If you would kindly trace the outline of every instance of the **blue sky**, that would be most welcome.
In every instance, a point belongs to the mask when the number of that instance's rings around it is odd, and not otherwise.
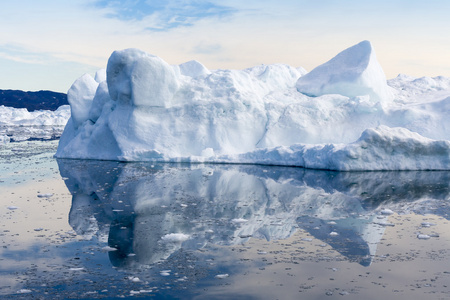
[[[70,1],[52,0],[3,0],[0,5],[0,89],[12,89],[35,90],[45,89],[66,92],[74,80],[85,73],[93,74],[97,69],[105,67],[109,56],[114,50],[135,47],[159,56],[171,64],[178,64],[195,58],[211,69],[222,68],[242,69],[260,64],[285,63],[310,70],[333,57],[339,52],[363,40],[370,40],[375,48],[378,59],[389,79],[400,73],[416,76],[450,76],[450,1],[444,0],[379,0],[375,1],[331,0],[287,0],[269,1],[265,0],[229,1],[177,0],[173,1],[155,0],[74,0]]]

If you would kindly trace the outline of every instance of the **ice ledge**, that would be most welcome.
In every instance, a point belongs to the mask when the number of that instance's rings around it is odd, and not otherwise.
[[[324,144],[314,145],[298,144],[260,149],[241,154],[229,155],[213,155],[209,157],[200,156],[173,157],[154,151],[131,151],[117,158],[117,160],[124,161],[180,162],[197,163],[259,164],[266,165],[288,166],[341,171],[378,171],[401,170],[450,170],[450,142],[429,139],[403,128],[392,128],[385,126],[365,130],[357,141],[349,144]]]
[[[426,138],[404,128],[390,128],[386,126],[381,126],[365,130],[356,142],[348,144],[329,144],[313,145],[297,144],[287,147],[283,146],[266,149],[262,149],[239,155],[220,157],[213,162],[234,162],[273,165],[297,166],[313,169],[321,169],[343,171],[376,171],[399,170],[450,170],[450,141],[438,141]]]

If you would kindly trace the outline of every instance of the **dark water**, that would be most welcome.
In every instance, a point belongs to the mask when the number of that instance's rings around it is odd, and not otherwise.
[[[71,196],[70,211],[61,212],[53,208],[52,214],[60,213],[74,231],[58,233],[58,229],[43,230],[45,239],[19,250],[5,245],[0,260],[8,267],[0,267],[1,278],[14,278],[14,284],[7,282],[0,284],[0,295],[6,298],[58,299],[73,298],[105,298],[138,297],[164,299],[315,299],[338,297],[348,299],[379,299],[378,289],[398,300],[414,296],[418,299],[430,294],[442,299],[450,299],[450,268],[443,264],[450,257],[448,241],[450,204],[450,172],[328,172],[296,168],[243,165],[209,165],[128,163],[69,160],[57,160],[59,173]],[[409,268],[425,271],[415,277],[406,273]],[[405,271],[391,270],[393,264],[403,267]],[[3,224],[4,237],[12,238]],[[58,202],[57,195],[47,197]],[[21,261],[20,266],[14,267],[14,261]],[[13,209],[6,217],[16,213]],[[410,229],[412,233],[401,232]]]

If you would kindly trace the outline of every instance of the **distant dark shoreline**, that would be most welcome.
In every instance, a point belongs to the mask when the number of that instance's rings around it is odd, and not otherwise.
[[[45,90],[35,92],[18,90],[0,90],[0,105],[17,108],[25,108],[29,111],[42,110],[49,110],[53,111],[62,105],[68,105],[67,94],[63,93],[56,92],[50,91],[43,91]]]

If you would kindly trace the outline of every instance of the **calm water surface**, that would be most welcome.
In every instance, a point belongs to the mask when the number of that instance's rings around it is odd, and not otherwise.
[[[119,298],[196,299],[450,299],[450,201],[450,172],[333,172],[308,170],[296,168],[243,165],[121,163],[101,161],[57,160],[52,158],[58,141],[40,142],[10,143],[0,147],[0,297],[15,299]]]

